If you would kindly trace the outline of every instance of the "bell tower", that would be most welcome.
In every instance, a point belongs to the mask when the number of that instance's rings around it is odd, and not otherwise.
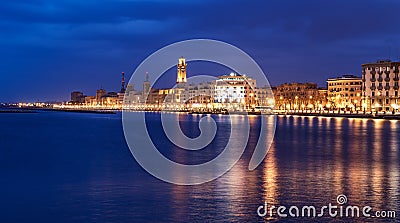
[[[187,65],[184,57],[180,57],[178,61],[177,68],[177,79],[176,83],[185,83],[187,82],[186,77],[186,69]]]
[[[121,86],[120,93],[125,93],[126,89],[125,84],[125,74],[123,71],[122,73]]]

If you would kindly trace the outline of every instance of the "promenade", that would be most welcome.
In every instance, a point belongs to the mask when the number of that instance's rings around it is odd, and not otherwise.
[[[390,112],[383,113],[383,112],[355,112],[333,111],[278,111],[274,113],[280,115],[286,115],[307,116],[312,116],[331,117],[335,117],[352,118],[356,118],[377,119],[385,119],[396,120],[400,120],[400,115],[399,113],[393,114]]]

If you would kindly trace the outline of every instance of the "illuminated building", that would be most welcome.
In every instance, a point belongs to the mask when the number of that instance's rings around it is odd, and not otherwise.
[[[375,63],[370,63],[362,64],[362,77],[363,103],[363,107],[368,111],[390,111],[394,112],[398,111],[399,107],[399,76],[400,62],[393,62],[389,60],[384,60],[382,61],[378,61]]]
[[[106,93],[108,94],[103,95],[98,103],[99,105],[103,106],[114,107],[118,107],[118,106],[120,103],[120,97],[121,93],[111,92]]]
[[[101,101],[102,97],[106,95],[106,90],[105,90],[101,88],[102,89],[100,89],[96,91],[96,95],[95,100],[96,98],[96,102],[99,106],[101,103]]]
[[[328,90],[325,88],[318,88],[318,95],[316,99],[315,97],[315,110],[324,110],[322,109],[327,108],[328,96]]]
[[[275,107],[275,103],[273,94],[274,88],[268,87],[269,86],[266,86],[262,87],[256,87],[255,91],[257,104],[259,106],[265,107],[265,106],[274,108]]]
[[[147,102],[158,105],[155,107],[165,110],[180,110],[184,108],[184,104],[186,100],[184,95],[186,90],[187,85],[186,84],[187,80],[186,75],[186,68],[187,66],[185,58],[181,57],[178,60],[177,68],[177,72],[176,87],[172,88],[164,89],[158,89],[158,96],[152,96],[152,99]]]
[[[295,82],[293,83],[287,83],[277,86],[275,92],[275,109],[280,111],[297,110],[320,110],[322,109],[321,105],[324,100],[318,90],[317,84],[313,83],[299,83]]]
[[[185,60],[186,59],[182,57],[180,58],[179,58],[177,66],[177,78],[176,83],[185,83],[187,82],[186,75],[186,69],[187,65]]]
[[[186,104],[206,103],[210,103],[211,98],[213,94],[213,90],[214,88],[212,83],[210,82],[201,82],[203,83],[195,84],[189,84],[185,86],[184,92],[182,92],[181,97],[182,101]]]
[[[87,106],[91,106],[89,107],[97,105],[96,97],[94,96],[85,96],[85,105]]]
[[[328,106],[330,110],[358,111],[362,111],[362,90],[361,85],[362,87],[362,82],[361,78],[353,75],[344,75],[341,77],[335,78],[331,78],[327,80],[328,90]]]
[[[214,102],[224,104],[224,107],[235,109],[250,109],[255,107],[257,103],[255,91],[256,89],[256,80],[253,79],[245,75],[239,75],[232,73],[228,75],[219,76],[217,80],[214,81]]]

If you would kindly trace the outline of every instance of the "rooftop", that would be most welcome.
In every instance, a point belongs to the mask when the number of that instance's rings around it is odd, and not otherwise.
[[[384,66],[390,65],[388,66],[396,65],[400,65],[400,62],[392,61],[388,59],[384,60],[378,60],[375,62],[362,64],[362,67],[367,66],[377,66],[386,65]]]

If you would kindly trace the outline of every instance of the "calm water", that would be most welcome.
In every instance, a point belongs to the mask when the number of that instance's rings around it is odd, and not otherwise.
[[[321,207],[330,203],[337,204],[336,197],[340,194],[346,194],[349,205],[370,206],[375,210],[395,210],[400,216],[400,177],[399,173],[400,155],[400,122],[396,121],[303,117],[278,117],[275,140],[263,164],[253,171],[248,171],[247,166],[257,139],[260,118],[255,116],[250,118],[252,130],[247,150],[235,167],[221,178],[199,186],[178,186],[162,182],[145,172],[132,157],[124,139],[120,115],[86,114],[55,112],[45,112],[30,114],[0,114],[0,222],[247,222],[282,221],[303,222],[310,221],[333,222],[342,221],[375,222],[384,219],[347,218],[278,218],[276,214],[272,217],[260,218],[255,211],[266,201],[271,205],[299,206],[310,205]],[[183,163],[197,163],[216,156],[227,142],[228,131],[219,131],[212,144],[203,150],[202,155],[196,156],[189,152],[182,151],[163,141],[157,122],[158,114],[148,114],[151,135],[161,140],[158,144],[166,156]],[[199,134],[197,122],[201,116],[180,115],[182,130],[191,137]],[[225,116],[214,116],[220,129],[229,129],[229,119]],[[393,222],[400,222],[397,217]]]

